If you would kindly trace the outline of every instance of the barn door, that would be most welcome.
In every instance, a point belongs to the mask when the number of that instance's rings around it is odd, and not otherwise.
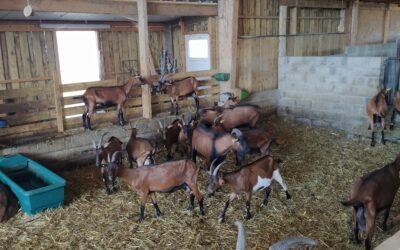
[[[186,60],[186,72],[195,71],[207,70],[211,69],[210,52],[210,40],[208,34],[194,34],[190,35],[185,35]]]

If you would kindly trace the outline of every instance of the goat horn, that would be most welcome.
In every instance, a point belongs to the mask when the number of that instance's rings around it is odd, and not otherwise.
[[[210,166],[209,175],[212,175],[212,172],[214,165],[218,158],[217,158],[213,160]]]
[[[115,162],[117,154],[121,152],[122,151],[117,151],[113,153],[111,160],[111,162]]]
[[[216,125],[216,123],[219,119],[223,117],[224,114],[221,114],[215,118],[214,121],[214,125]]]
[[[187,125],[187,123],[185,119],[185,115],[183,113],[182,117],[182,121],[183,125]]]
[[[97,149],[96,144],[95,140],[92,140],[93,148],[96,149],[96,147]]]
[[[108,131],[102,134],[100,139],[98,143],[98,147],[100,148],[102,144],[103,139],[106,134],[108,134]]]
[[[108,162],[111,162],[110,158],[110,154],[108,152]]]
[[[162,123],[159,119],[156,119],[156,120],[158,123],[160,127],[160,129],[164,129],[164,125]]]
[[[213,176],[216,176],[221,166],[224,165],[225,162],[220,163],[218,166],[217,166],[213,172]]]
[[[234,128],[231,133],[231,135],[235,137],[236,138],[241,137],[242,136],[242,132],[239,130],[240,129]]]

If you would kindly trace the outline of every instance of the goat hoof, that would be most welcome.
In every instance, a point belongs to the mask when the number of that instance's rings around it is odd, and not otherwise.
[[[268,202],[264,202],[266,203],[261,203],[260,207],[261,209],[267,206]]]
[[[204,210],[200,210],[200,215],[202,216],[206,215],[205,214]]]
[[[223,217],[219,217],[218,222],[221,223],[225,222],[225,218]]]
[[[392,124],[389,129],[392,130],[394,129],[394,126]]]
[[[358,245],[362,243],[361,240],[357,239],[353,239],[353,244],[354,244]]]
[[[144,218],[139,216],[137,220],[135,221],[138,223],[142,223],[143,219]]]
[[[289,192],[286,191],[286,196],[287,200],[291,199],[291,194],[290,196]]]
[[[245,217],[246,220],[250,220],[252,217],[253,216],[249,213],[247,213]]]
[[[386,141],[383,140],[382,143],[384,145],[386,145]]]
[[[111,195],[111,193],[112,193],[110,189],[106,189],[106,193],[107,195]]]
[[[372,142],[371,145],[371,147],[374,147],[375,146],[375,142]]]

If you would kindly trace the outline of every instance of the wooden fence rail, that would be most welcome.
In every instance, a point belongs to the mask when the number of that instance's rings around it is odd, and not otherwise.
[[[0,119],[6,120],[9,126],[6,128],[0,128],[0,136],[3,139],[16,138],[37,133],[39,132],[44,134],[48,133],[61,132],[68,130],[82,127],[82,115],[85,109],[81,96],[88,87],[101,86],[113,86],[118,85],[116,79],[110,79],[92,82],[84,82],[68,84],[61,84],[59,75],[56,73],[51,77],[45,77],[28,79],[4,80],[0,81],[0,84],[10,84],[15,83],[22,84],[26,82],[34,82],[36,81],[47,82],[36,87],[22,88],[13,88],[5,90],[0,90]],[[170,79],[180,79],[190,75],[196,76],[200,82],[200,89],[199,94],[201,107],[207,107],[217,101],[220,90],[220,86],[211,76],[217,72],[214,69],[209,71],[203,71],[172,75],[167,76]],[[126,106],[125,118],[129,119],[142,117],[143,113],[142,102],[142,89],[139,87],[132,89],[128,95]],[[117,123],[117,113],[115,105],[114,107],[98,108],[92,119],[93,124],[110,123],[108,122]],[[168,96],[164,94],[158,94],[152,97],[152,107],[154,115],[160,115],[161,113],[168,112],[170,108],[170,100]],[[192,96],[178,101],[182,112],[194,112],[195,105]]]

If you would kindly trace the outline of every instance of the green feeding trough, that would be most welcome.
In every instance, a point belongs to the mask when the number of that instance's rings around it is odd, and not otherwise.
[[[29,215],[32,215],[48,208],[56,208],[63,205],[64,199],[64,188],[66,183],[65,180],[38,163],[20,154],[6,156],[0,157],[0,181],[9,186],[19,200],[22,210]]]
[[[218,73],[213,75],[212,74],[212,78],[213,78],[218,81],[228,81],[230,78],[230,74],[228,73]]]

